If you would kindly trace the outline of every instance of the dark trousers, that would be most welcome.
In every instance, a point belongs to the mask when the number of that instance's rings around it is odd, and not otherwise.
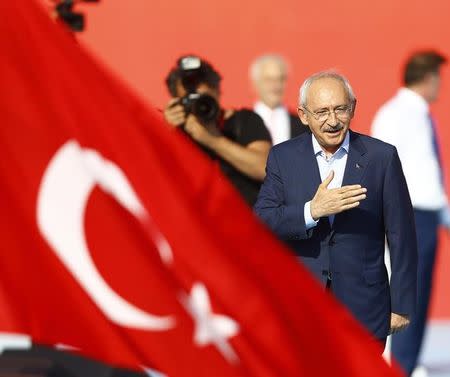
[[[418,270],[417,293],[417,304],[416,315],[413,317],[410,325],[405,331],[392,335],[392,355],[409,377],[416,366],[423,338],[427,316],[430,297],[432,286],[432,278],[437,246],[437,231],[439,223],[439,211],[424,211],[414,209],[418,247]]]

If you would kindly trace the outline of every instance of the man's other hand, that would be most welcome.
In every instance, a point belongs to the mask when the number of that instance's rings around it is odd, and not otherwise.
[[[394,313],[391,313],[391,317],[389,334],[393,334],[403,330],[410,324],[410,320],[409,320],[408,316],[406,316]]]
[[[360,203],[360,201],[365,199],[367,190],[359,185],[351,185],[333,189],[328,189],[328,186],[334,177],[334,171],[331,171],[327,178],[320,184],[316,193],[311,202],[311,215],[315,221],[319,219],[319,218],[335,214],[357,207]]]
[[[186,115],[183,106],[179,102],[179,98],[172,98],[168,103],[164,111],[164,117],[167,122],[174,127],[178,127],[186,122]]]

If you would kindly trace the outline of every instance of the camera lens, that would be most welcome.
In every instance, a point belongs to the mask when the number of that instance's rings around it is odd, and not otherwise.
[[[191,112],[198,118],[201,123],[208,123],[216,120],[219,114],[219,106],[216,100],[212,96],[208,95],[200,95],[195,101],[192,105]]]

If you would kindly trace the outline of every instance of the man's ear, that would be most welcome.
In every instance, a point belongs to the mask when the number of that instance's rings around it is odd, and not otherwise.
[[[433,80],[436,75],[436,73],[432,72],[428,72],[428,74],[427,72],[422,80],[422,82],[428,83]]]
[[[355,98],[352,105],[352,119],[354,116],[357,103],[357,99]]]
[[[304,125],[308,125],[308,118],[306,112],[302,107],[298,107],[297,110],[298,115],[301,121]]]

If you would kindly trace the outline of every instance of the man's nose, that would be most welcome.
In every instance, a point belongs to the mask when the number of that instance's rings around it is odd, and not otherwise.
[[[327,120],[327,124],[333,127],[335,127],[339,122],[336,115],[334,111],[331,111],[329,116]]]

